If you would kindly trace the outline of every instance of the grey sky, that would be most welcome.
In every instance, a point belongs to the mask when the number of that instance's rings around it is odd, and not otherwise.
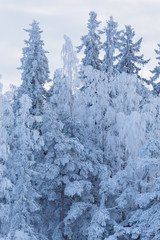
[[[136,34],[135,41],[142,36],[143,40],[141,51],[145,56],[145,58],[151,58],[150,63],[144,68],[143,73],[145,76],[149,74],[149,69],[152,69],[156,65],[154,49],[157,48],[157,43],[160,43],[160,29],[159,31],[160,16],[159,12],[160,6],[160,0],[57,0],[0,0],[0,63],[0,73],[3,75],[1,80],[6,90],[11,83],[18,85],[21,83],[21,72],[15,68],[20,67],[20,61],[22,50],[24,46],[24,39],[28,38],[28,34],[22,30],[27,29],[32,21],[34,19],[40,22],[40,28],[44,31],[42,37],[45,43],[45,49],[49,52],[48,56],[51,75],[52,76],[55,69],[62,66],[60,55],[64,34],[68,35],[71,39],[74,46],[80,45],[80,37],[87,32],[88,13],[93,10],[97,12],[98,16],[98,20],[102,21],[101,27],[105,26],[105,22],[112,15],[119,24],[119,28],[124,28],[124,25],[131,25],[135,28]]]

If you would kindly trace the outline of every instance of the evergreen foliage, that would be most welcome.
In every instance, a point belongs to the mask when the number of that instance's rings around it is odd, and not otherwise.
[[[19,97],[24,94],[26,94],[31,98],[33,106],[32,110],[34,114],[38,115],[41,113],[41,109],[43,104],[43,101],[46,95],[46,91],[44,87],[45,83],[49,82],[49,75],[48,62],[47,58],[45,54],[47,53],[43,48],[44,44],[42,40],[41,39],[41,34],[42,32],[39,27],[38,23],[34,20],[31,25],[31,29],[25,31],[29,33],[29,40],[25,40],[26,47],[24,48],[23,49],[23,57],[21,60],[22,66],[18,69],[23,70],[22,75],[22,84],[19,90]]]
[[[152,76],[150,81],[153,87],[153,93],[157,95],[159,95],[160,89],[160,85],[158,81],[156,84],[155,80],[156,82],[159,78],[160,72],[160,62],[158,62],[158,66],[156,66],[152,71],[151,69],[151,73],[154,75]],[[155,51],[157,55],[156,59],[159,60],[160,60],[160,49],[156,50],[155,48]],[[158,44],[159,49],[160,48],[160,44]]]
[[[117,65],[117,68],[120,73],[125,72],[129,74],[134,74],[138,75],[138,74],[141,69],[141,67],[148,63],[149,60],[145,60],[143,59],[143,55],[138,56],[137,53],[140,52],[140,47],[142,42],[142,38],[140,38],[137,42],[133,43],[133,37],[135,36],[135,32],[133,28],[129,25],[126,25],[125,27],[125,31],[123,31],[119,38],[120,38],[121,44],[119,45],[119,49],[120,53],[118,57],[119,57],[119,61]]]
[[[11,220],[10,225],[10,236],[11,240],[15,239],[18,240],[22,239],[27,240],[34,240],[38,239],[35,232],[32,222],[33,222],[32,216],[34,212],[38,211],[38,206],[36,200],[39,196],[32,185],[34,175],[36,174],[33,167],[35,163],[33,154],[35,149],[38,150],[41,146],[41,142],[39,134],[37,130],[32,130],[32,123],[33,125],[35,120],[33,116],[34,115],[30,115],[29,110],[32,105],[31,101],[28,95],[23,95],[20,99],[20,108],[16,114],[14,130],[12,134],[12,149],[10,157],[12,160],[12,166],[10,166],[10,178],[14,185],[11,197],[11,205],[10,216]]]
[[[102,46],[104,50],[105,53],[104,58],[102,62],[101,70],[106,71],[109,77],[111,77],[116,71],[115,66],[115,62],[117,59],[117,57],[115,55],[115,51],[118,47],[118,36],[117,27],[118,25],[115,21],[114,23],[113,17],[110,17],[109,21],[107,22],[107,26],[108,27],[104,28],[104,32],[106,36],[106,40]]]
[[[13,186],[13,185],[8,176],[8,172],[7,168],[8,160],[10,149],[10,142],[11,142],[10,138],[11,132],[13,128],[13,114],[10,100],[11,94],[7,93],[4,95],[0,92],[0,239],[7,239],[8,233],[9,235],[10,213],[10,194],[12,190]],[[2,85],[0,85],[0,90],[1,92],[2,90]]]
[[[94,69],[98,69],[100,68],[99,51],[101,48],[100,36],[97,33],[97,29],[99,26],[100,22],[96,20],[97,16],[97,14],[93,11],[89,13],[89,15],[90,17],[88,21],[88,34],[84,36],[81,37],[82,43],[82,45],[78,47],[78,51],[79,53],[84,46],[84,57],[82,60],[84,66],[88,66],[89,65],[93,67]]]

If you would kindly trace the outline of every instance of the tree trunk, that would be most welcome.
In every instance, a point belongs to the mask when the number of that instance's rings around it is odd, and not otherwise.
[[[62,183],[61,198],[61,209],[60,216],[60,220],[62,223],[62,233],[63,239],[67,239],[67,236],[65,234],[65,228],[63,220],[64,222],[64,193],[65,185],[66,184]]]

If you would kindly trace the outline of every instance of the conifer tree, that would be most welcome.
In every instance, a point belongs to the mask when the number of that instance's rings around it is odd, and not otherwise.
[[[10,136],[11,132],[13,129],[13,124],[14,118],[12,109],[9,97],[9,94],[6,93],[4,96],[2,93],[2,87],[0,83],[0,239],[7,239],[8,233],[9,233],[10,215],[11,204],[10,203],[10,196],[13,186],[13,185],[9,179],[8,169],[7,164],[8,166],[8,160],[10,152],[10,147],[11,141]]]
[[[43,48],[44,44],[42,40],[41,39],[41,35],[42,31],[40,30],[38,22],[34,20],[31,25],[31,29],[25,31],[29,33],[29,40],[25,40],[26,47],[24,48],[23,49],[23,57],[21,60],[22,65],[19,69],[23,70],[22,75],[22,84],[19,90],[19,92],[18,96],[19,98],[22,94],[26,94],[31,98],[32,102],[32,109],[30,111],[35,114],[38,115],[41,113],[44,99],[45,99],[46,93],[44,86],[49,80],[49,75],[48,62],[47,58],[45,54],[47,53]]]
[[[84,36],[83,35],[81,39],[82,41],[82,45],[78,47],[78,51],[79,53],[84,46],[84,57],[82,60],[83,66],[87,66],[89,65],[93,67],[94,69],[98,69],[100,68],[99,51],[101,47],[100,37],[97,33],[97,29],[100,23],[100,22],[96,20],[97,16],[97,14],[93,11],[89,13],[90,17],[90,18],[88,21],[88,34]]]
[[[151,81],[150,81],[153,87],[153,93],[157,95],[159,95],[160,91],[160,86],[159,82],[157,83],[154,82],[159,79],[160,71],[160,61],[158,61],[158,65],[152,70],[151,69],[151,73],[154,75],[151,77]],[[155,51],[157,55],[156,59],[159,60],[160,60],[160,44],[158,44],[159,49],[157,51],[155,48]]]
[[[120,53],[118,57],[119,59],[119,61],[117,65],[117,68],[120,73],[125,72],[129,74],[136,74],[138,77],[138,74],[141,69],[141,67],[148,63],[149,60],[145,60],[143,59],[143,55],[138,56],[137,53],[140,52],[141,42],[142,44],[142,38],[140,38],[137,42],[133,43],[133,37],[135,36],[135,32],[133,28],[129,25],[126,25],[125,27],[125,31],[121,32],[123,33],[119,36],[121,43],[118,48],[119,48]]]
[[[21,60],[22,64],[20,69],[23,70],[22,75],[22,84],[18,90],[18,93],[14,101],[14,111],[17,121],[23,117],[16,114],[23,114],[22,105],[26,102],[21,100],[25,93],[28,108],[26,113],[26,117],[22,123],[18,122],[15,128],[13,135],[18,135],[18,139],[15,143],[13,147],[13,151],[18,152],[14,155],[19,154],[17,159],[21,153],[23,156],[22,161],[24,163],[17,163],[15,159],[15,164],[17,164],[22,171],[19,171],[16,173],[13,172],[13,181],[15,181],[15,174],[17,174],[19,178],[18,182],[19,186],[18,187],[16,183],[15,191],[15,195],[13,197],[13,201],[15,201],[15,197],[18,193],[20,187],[22,193],[22,194],[18,200],[18,202],[13,209],[12,214],[12,218],[15,213],[15,217],[19,218],[18,212],[18,203],[24,203],[25,212],[21,217],[23,225],[20,227],[23,231],[27,232],[26,239],[27,236],[35,238],[39,227],[39,222],[41,221],[43,212],[40,204],[38,209],[36,205],[40,201],[40,197],[39,190],[40,181],[34,173],[33,169],[34,167],[35,173],[40,168],[39,174],[41,175],[42,170],[39,166],[41,162],[43,162],[45,153],[43,146],[42,148],[43,143],[42,128],[43,124],[42,122],[42,118],[44,110],[44,106],[46,101],[47,93],[44,85],[49,81],[49,76],[48,61],[46,55],[47,52],[43,49],[44,44],[41,39],[41,35],[42,31],[40,30],[39,25],[36,21],[32,21],[31,28],[32,29],[26,30],[29,34],[29,40],[25,41],[26,46],[23,50],[23,57]],[[27,147],[23,141],[23,137],[31,138],[28,143]],[[29,193],[32,199],[26,199],[26,195],[29,190],[29,185],[31,193]],[[38,240],[43,239],[44,240],[46,236],[38,234]],[[21,182],[22,181],[26,182],[27,185],[22,188],[20,186]],[[19,131],[18,130],[18,124],[22,124],[19,127],[23,128],[24,133]],[[15,230],[16,226],[13,224],[12,229],[13,227],[12,235],[15,234]],[[39,214],[32,214],[33,212],[39,210]],[[14,222],[18,221],[17,225],[19,224],[19,220],[16,219]],[[22,154],[20,150],[24,150],[23,154]],[[25,111],[26,107],[27,106],[23,106]],[[20,165],[23,164],[25,169]],[[27,173],[23,176],[24,171]],[[28,120],[28,124],[24,122]],[[28,158],[30,161],[26,162]],[[27,96],[29,99],[27,102]],[[18,233],[20,237],[21,233]]]
[[[106,40],[103,44],[102,46],[105,53],[104,58],[102,62],[101,70],[106,71],[108,76],[110,76],[115,73],[115,62],[117,58],[115,55],[115,51],[118,46],[118,36],[117,27],[118,25],[115,21],[114,23],[113,17],[110,17],[109,21],[107,23],[107,27],[104,28],[104,32],[106,35]]]
[[[36,202],[39,196],[39,195],[34,188],[33,183],[34,175],[37,174],[34,169],[35,164],[34,157],[34,153],[40,149],[43,144],[43,141],[39,135],[38,131],[32,128],[35,121],[35,116],[31,115],[29,110],[32,106],[31,100],[28,95],[25,94],[19,99],[20,107],[16,114],[15,126],[12,135],[12,150],[10,154],[10,164],[9,162],[10,178],[14,185],[11,197],[12,204],[10,214],[10,240],[21,240],[22,238],[25,240],[35,240],[40,238],[36,234],[36,229],[33,223],[34,223],[33,213],[37,211],[39,208]]]

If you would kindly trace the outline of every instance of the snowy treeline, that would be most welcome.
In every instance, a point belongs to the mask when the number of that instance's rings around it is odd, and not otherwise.
[[[118,25],[111,16],[103,30],[98,30],[100,23],[95,12],[90,12],[88,24],[88,34],[82,37],[82,44],[77,51],[84,51],[84,56],[80,65],[70,39],[65,35],[61,54],[64,63],[63,68],[55,70],[53,80],[49,78],[48,62],[38,22],[34,21],[27,32],[30,37],[26,40],[21,61],[22,83],[19,88],[12,86],[11,91],[3,94],[1,85],[0,100],[0,240],[131,240],[135,239],[148,240],[160,240],[160,219],[159,215],[160,207],[160,114],[159,83],[156,83],[160,73],[160,62],[152,71],[152,77],[148,80],[141,78],[140,73],[142,67],[149,61],[139,54],[142,39],[134,42],[134,29],[130,26],[125,26],[125,30],[118,30]],[[50,82],[51,86],[49,90],[45,89],[45,84]],[[155,50],[159,61],[160,58],[160,50]],[[143,84],[152,84],[152,91]],[[101,42],[102,33],[105,37],[105,42]],[[103,51],[103,57],[99,57]]]

